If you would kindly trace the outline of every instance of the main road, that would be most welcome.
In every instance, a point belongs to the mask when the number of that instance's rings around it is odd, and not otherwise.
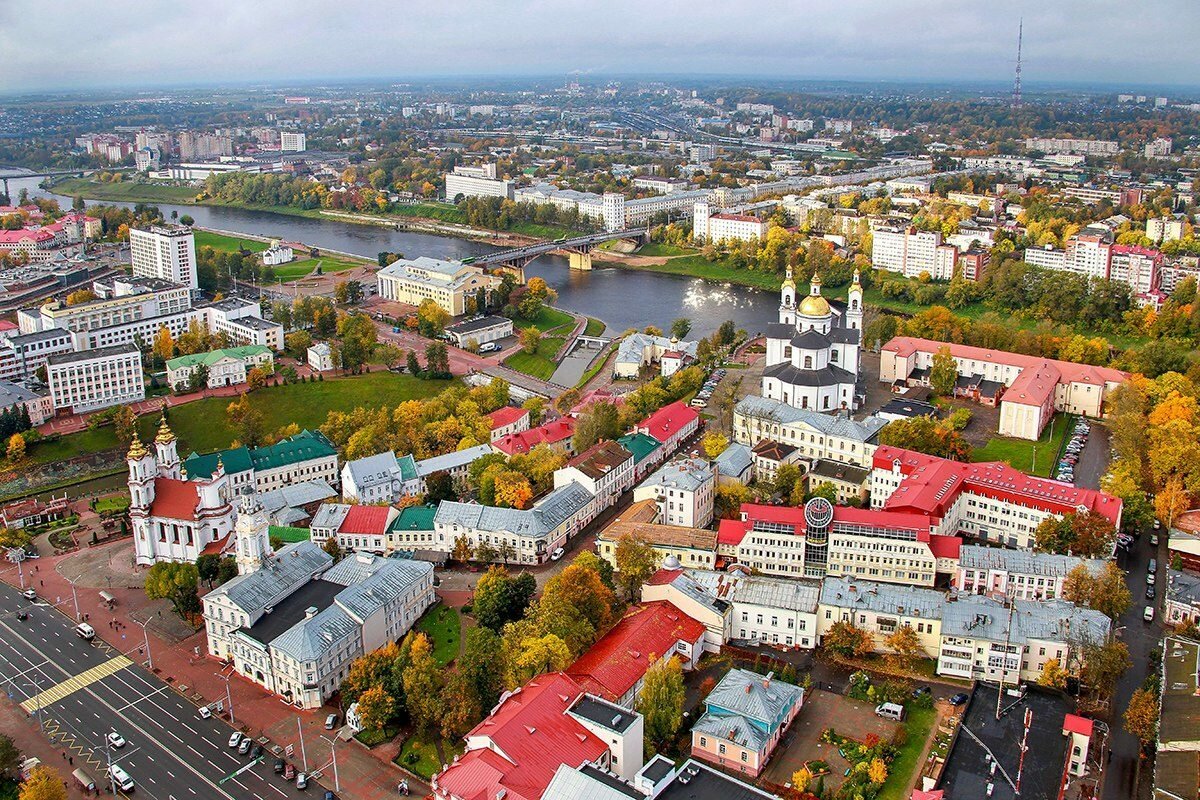
[[[0,683],[9,698],[39,722],[47,736],[74,761],[50,764],[68,776],[72,768],[83,768],[103,792],[108,763],[119,764],[135,782],[135,794],[155,800],[282,800],[304,796],[295,786],[272,773],[274,756],[269,750],[256,762],[226,746],[234,729],[218,718],[200,719],[197,707],[152,673],[138,666],[139,646],[124,655],[97,638],[91,644],[76,635],[70,619],[43,601],[28,601],[10,587],[0,585]],[[120,749],[106,747],[107,735],[115,731],[127,741]],[[24,621],[17,617],[22,609],[29,615]]]

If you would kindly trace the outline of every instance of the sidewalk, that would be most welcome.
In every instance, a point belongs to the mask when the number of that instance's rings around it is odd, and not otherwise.
[[[148,667],[150,662],[144,650],[148,640],[154,673],[198,705],[231,699],[236,728],[256,737],[265,735],[282,748],[294,744],[293,762],[303,767],[299,732],[302,728],[309,770],[322,769],[321,784],[334,788],[329,743],[320,737],[331,734],[324,727],[325,716],[338,708],[326,708],[307,711],[298,709],[236,674],[227,681],[220,675],[221,663],[204,655],[206,647],[204,631],[192,631],[171,611],[168,602],[148,600],[142,588],[144,571],[133,566],[132,541],[127,538],[59,556],[43,557],[24,565],[25,585],[34,587],[42,598],[56,605],[69,618],[75,617],[71,586],[66,574],[75,579],[79,613],[94,626],[101,639]],[[413,796],[420,796],[429,788],[387,761],[387,747],[369,750],[355,741],[341,742],[337,749],[341,794],[353,800],[376,800],[380,792],[394,793],[401,778],[408,777]],[[14,566],[0,571],[0,579],[19,587],[19,572]],[[102,589],[116,598],[116,608],[110,613],[98,595]],[[140,623],[147,620],[145,633]]]

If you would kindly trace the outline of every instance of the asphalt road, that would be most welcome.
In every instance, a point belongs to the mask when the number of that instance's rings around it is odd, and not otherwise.
[[[136,782],[135,795],[157,800],[283,800],[306,795],[272,772],[274,757],[268,750],[257,764],[226,746],[233,729],[221,719],[200,719],[197,707],[152,673],[129,661],[141,658],[135,644],[128,658],[97,639],[91,644],[76,636],[69,618],[45,603],[32,604],[8,586],[0,586],[0,684],[11,701],[19,704],[69,680],[70,684],[50,692],[40,716],[46,735],[73,758],[74,763],[53,764],[67,779],[73,768],[83,768],[103,792],[109,754]],[[106,750],[105,738],[114,729],[127,741],[123,748]],[[27,620],[17,620],[16,611],[22,607],[30,613]],[[307,792],[317,796],[324,790],[312,783]]]

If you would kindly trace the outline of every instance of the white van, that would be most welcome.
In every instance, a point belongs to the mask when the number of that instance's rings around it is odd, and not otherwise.
[[[1153,606],[1146,606],[1144,610],[1143,618],[1145,622],[1150,623],[1154,621],[1155,611]]]
[[[887,702],[877,706],[874,713],[879,717],[896,721],[903,721],[905,714],[904,706],[894,703]]]
[[[96,633],[93,627],[87,623],[81,623],[73,629],[78,636],[86,641],[92,641],[95,637]]]
[[[110,765],[109,772],[110,782],[122,791],[127,792],[134,790],[134,782],[130,776],[118,765]]]

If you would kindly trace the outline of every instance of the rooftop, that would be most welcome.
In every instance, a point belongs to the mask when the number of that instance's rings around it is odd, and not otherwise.
[[[771,421],[782,425],[803,424],[813,428],[829,436],[861,442],[874,442],[881,429],[887,425],[888,421],[872,415],[861,421],[855,420],[846,415],[832,415],[794,407],[788,404],[758,396],[750,395],[740,400],[735,408],[735,414]]]
[[[644,433],[632,433],[621,437],[617,440],[623,447],[634,455],[635,463],[639,463],[653,452],[661,447],[661,442]]]
[[[821,587],[820,604],[835,607],[865,609],[877,612],[929,619],[941,619],[948,604],[946,596],[942,591],[906,585],[853,580],[841,577],[825,577]]]
[[[1086,565],[1092,574],[1097,575],[1103,571],[1106,561],[1099,559],[1090,559],[1042,552],[976,545],[963,545],[960,550],[959,563],[960,568],[967,569],[1004,571],[1010,573],[1051,577],[1064,577],[1075,567],[1081,564]]]
[[[601,478],[632,459],[632,454],[616,441],[602,441],[595,444],[583,453],[573,458],[568,462],[568,466],[575,468],[589,478],[596,480]]]
[[[680,401],[675,401],[661,408],[637,425],[637,431],[647,434],[660,442],[666,442],[684,430],[688,426],[697,422],[699,418],[698,412],[694,409]]]
[[[681,457],[668,462],[643,481],[639,488],[659,487],[678,489],[686,491],[696,491],[713,480],[714,472],[707,462],[699,458]]]
[[[61,353],[49,356],[47,363],[52,366],[68,363],[72,363],[96,360],[136,354],[140,357],[140,351],[135,344],[128,344],[111,346],[76,352]]]
[[[696,549],[715,553],[717,544],[717,532],[713,530],[661,524],[618,520],[605,529],[598,538],[609,541],[615,541],[627,534],[637,537],[652,545],[660,547],[676,547]]]
[[[227,358],[239,360],[245,360],[273,352],[270,348],[264,345],[246,345],[237,347],[218,349],[206,352],[182,356],[167,360],[166,365],[169,370],[173,370],[201,366],[210,367],[222,360]]]

